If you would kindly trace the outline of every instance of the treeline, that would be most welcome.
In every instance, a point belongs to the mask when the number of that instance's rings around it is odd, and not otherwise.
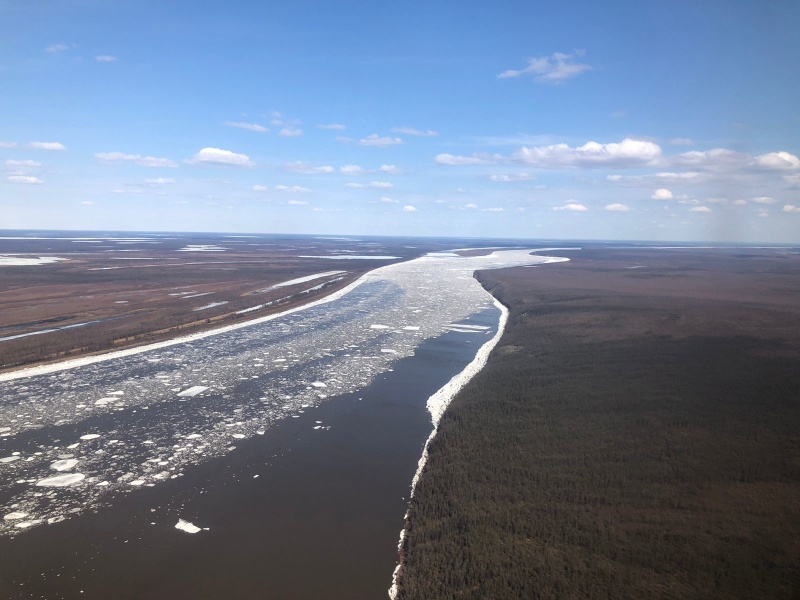
[[[657,296],[613,293],[577,289],[541,290],[542,269],[482,273],[483,284],[512,309],[507,331],[485,369],[459,394],[445,414],[411,504],[399,598],[406,600],[558,598],[797,598],[800,593],[800,349],[800,330],[787,328],[788,341],[738,335],[734,320],[726,330],[686,332],[677,324],[673,336],[625,331],[629,315],[660,323],[713,310],[718,324],[726,303],[705,304]]]

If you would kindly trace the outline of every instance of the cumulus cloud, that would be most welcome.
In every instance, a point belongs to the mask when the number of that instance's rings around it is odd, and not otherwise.
[[[175,162],[169,159],[149,156],[143,156],[139,154],[132,154],[120,152],[108,152],[104,153],[97,153],[93,156],[102,163],[107,164],[119,164],[129,162],[142,166],[156,168],[174,168],[178,166]]]
[[[349,182],[345,183],[345,186],[352,188],[362,188],[366,187],[365,184],[356,182]]]
[[[31,176],[16,175],[8,177],[8,181],[14,183],[34,185],[43,184],[42,180],[37,177]]]
[[[372,181],[370,182],[369,182],[368,186],[374,188],[390,188],[394,187],[392,183],[391,182],[377,181]]]
[[[159,178],[153,178],[145,179],[145,183],[152,185],[175,184],[176,180],[172,178],[157,177]]]
[[[286,126],[279,131],[279,135],[285,137],[299,137],[303,135],[302,129],[291,126]]]
[[[712,212],[711,208],[710,208],[706,206],[696,206],[689,209],[689,212],[705,213],[709,213]]]
[[[800,158],[794,155],[784,151],[779,151],[760,155],[755,158],[756,165],[763,168],[773,170],[793,170],[800,169]]]
[[[32,160],[15,160],[11,159],[5,161],[5,164],[10,167],[22,167],[37,168],[42,166],[42,163]]]
[[[268,191],[271,189],[267,186],[259,184],[255,184],[252,189],[255,191],[263,192]]]
[[[512,156],[513,159],[534,166],[546,168],[579,167],[641,167],[653,162],[660,158],[662,152],[660,146],[652,142],[627,138],[620,142],[603,144],[592,141],[577,147],[571,147],[564,143],[537,147],[523,147]]]
[[[604,209],[610,212],[627,212],[631,209],[626,205],[618,203],[613,203],[605,206]]]
[[[800,207],[794,205],[790,205],[788,204],[783,206],[782,211],[788,213],[800,213]]]
[[[525,75],[531,75],[537,83],[561,83],[571,78],[579,75],[591,69],[591,65],[575,62],[577,57],[583,56],[583,52],[577,51],[572,54],[568,54],[557,52],[549,56],[529,58],[527,67],[520,70],[509,69],[496,76],[501,79],[519,77]]]
[[[505,209],[502,207],[491,207],[487,208],[481,210],[484,212],[495,212],[493,213],[505,212]]]
[[[260,124],[241,122],[225,121],[223,125],[230,127],[243,129],[256,132],[268,132],[269,129]]]
[[[334,167],[327,165],[318,166],[300,161],[293,162],[287,163],[284,166],[287,171],[306,174],[327,174],[332,173],[335,171]]]
[[[45,48],[45,52],[54,54],[66,51],[71,47],[65,44],[53,44]]]
[[[433,137],[438,136],[438,132],[430,129],[422,131],[414,128],[406,127],[398,127],[390,129],[392,133],[396,133],[403,134],[420,137]]]
[[[658,188],[651,194],[651,199],[656,200],[673,200],[674,198],[672,191],[666,188]]]
[[[340,172],[345,175],[351,175],[355,176],[360,175],[364,172],[364,168],[358,165],[351,164],[347,164],[349,165],[344,165],[339,168]]]
[[[394,165],[392,165],[384,164],[379,167],[379,171],[384,173],[395,174],[400,172],[400,168]]]
[[[237,153],[227,150],[210,147],[206,147],[197,152],[192,158],[187,161],[191,164],[206,164],[223,166],[246,167],[252,167],[254,164],[248,156],[244,154]]]
[[[393,137],[382,137],[377,134],[372,134],[364,138],[363,138],[358,141],[359,145],[377,147],[384,147],[403,144],[403,140],[401,138]]]
[[[475,203],[469,203],[465,205],[464,208],[469,209],[477,209],[478,207],[479,206]]]
[[[732,202],[732,205],[737,206],[744,206],[748,203],[745,200],[741,199],[737,199]]]
[[[4,141],[0,141],[0,148],[13,148],[17,146],[17,143],[15,142]]]
[[[417,212],[418,209],[412,205],[406,205],[401,209],[405,212]]]
[[[311,191],[311,189],[300,186],[296,186],[276,185],[275,189],[279,191],[289,192],[294,193],[307,193]]]
[[[582,204],[572,201],[571,201],[562,206],[554,207],[552,209],[558,211],[563,210],[575,212],[583,212],[588,211],[588,208]]]
[[[381,197],[380,200],[381,202],[391,204],[395,204],[399,203],[399,200],[394,199],[387,197]]]
[[[26,146],[31,149],[36,149],[54,151],[62,151],[67,149],[63,144],[56,142],[31,142]]]
[[[94,57],[96,62],[107,63],[115,62],[119,59],[117,57],[110,55],[99,55]]]
[[[525,173],[518,173],[516,174],[490,175],[489,179],[494,182],[515,182],[528,181],[536,178],[535,176]]]
[[[728,149],[721,148],[717,148],[706,151],[691,151],[679,154],[671,158],[671,162],[677,165],[688,166],[710,169],[726,169],[739,168],[748,165],[752,160],[748,155]]]
[[[289,200],[288,203],[290,205],[308,205],[308,203],[307,201],[295,200]]]
[[[752,198],[752,202],[756,204],[765,205],[769,205],[774,204],[778,201],[770,197],[764,196],[756,197]]]
[[[469,156],[461,156],[444,153],[436,156],[434,160],[439,164],[451,166],[475,165],[488,164],[491,162],[487,157],[475,155]]]
[[[326,130],[345,130],[346,128],[344,125],[336,123],[332,123],[330,124],[321,124],[317,126],[318,128]]]

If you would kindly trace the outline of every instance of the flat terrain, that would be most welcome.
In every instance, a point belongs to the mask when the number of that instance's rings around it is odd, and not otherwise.
[[[68,232],[26,232],[0,231],[0,370],[157,341],[200,330],[263,316],[314,300],[342,288],[369,270],[436,250],[452,248],[455,241],[391,238],[341,238],[298,236]],[[12,264],[42,257],[55,257],[62,259],[44,264]]]
[[[411,507],[400,599],[626,598],[797,598],[800,593],[800,326],[800,252],[748,249],[724,250],[596,249],[554,252],[574,259],[569,263],[479,273],[482,284],[511,309],[507,330],[483,371],[454,400],[443,419]]]

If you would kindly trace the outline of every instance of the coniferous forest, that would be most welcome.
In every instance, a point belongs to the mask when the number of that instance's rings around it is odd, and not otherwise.
[[[636,598],[798,598],[800,588],[800,255],[744,251],[597,250],[574,252],[569,263],[477,273],[480,282],[511,310],[506,332],[485,367],[453,401],[442,420],[410,509],[399,594],[402,599]]]

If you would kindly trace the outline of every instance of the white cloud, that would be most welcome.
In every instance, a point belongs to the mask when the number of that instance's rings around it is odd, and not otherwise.
[[[5,160],[5,164],[10,167],[28,167],[35,168],[43,166],[41,163],[33,160],[10,160]]]
[[[378,170],[381,172],[392,174],[395,174],[400,172],[400,168],[394,165],[391,165],[385,164],[380,166]]]
[[[330,124],[321,124],[317,126],[318,128],[326,130],[345,130],[346,128],[344,125],[336,123],[332,123]]]
[[[362,188],[366,187],[365,184],[361,183],[353,182],[349,182],[344,184],[347,185],[345,186],[352,188]]]
[[[752,198],[752,202],[756,204],[765,205],[769,205],[774,204],[778,201],[770,197],[763,196],[761,197],[756,197]]]
[[[742,199],[738,199],[734,201],[731,203],[735,206],[744,206],[748,203],[744,200]]]
[[[253,191],[265,192],[270,190],[271,189],[267,186],[259,184],[257,184],[252,187]]]
[[[17,146],[17,143],[15,142],[0,141],[0,148],[13,148]]]
[[[469,203],[465,205],[464,208],[469,209],[477,209],[478,207],[479,206],[475,203]]]
[[[771,215],[770,214],[767,210],[761,210],[761,211],[757,213],[757,216],[761,218],[767,218]]]
[[[242,122],[238,122],[226,121],[223,125],[230,127],[243,129],[256,132],[268,132],[269,129],[259,124]]]
[[[392,133],[406,134],[407,135],[422,137],[433,137],[438,136],[438,132],[429,129],[424,131],[412,128],[406,127],[398,127],[390,129]]]
[[[793,170],[800,169],[800,158],[794,155],[784,151],[779,151],[760,155],[755,158],[755,162],[757,166],[767,169],[776,170]]]
[[[291,172],[309,174],[327,174],[332,173],[335,171],[334,167],[328,165],[318,166],[313,165],[300,161],[295,161],[284,165],[285,169]]]
[[[482,164],[489,164],[490,160],[485,157],[475,155],[471,156],[460,156],[445,153],[437,155],[434,160],[439,164],[451,166],[475,165]]]
[[[393,137],[382,137],[377,134],[372,134],[359,140],[358,143],[363,146],[383,147],[403,144],[403,140],[401,138]]]
[[[745,154],[722,148],[718,148],[707,151],[691,151],[679,154],[671,158],[671,162],[678,165],[691,166],[709,169],[728,169],[746,166],[752,159]]]
[[[395,204],[399,203],[399,200],[394,199],[387,197],[382,197],[381,196],[380,201],[384,203]]]
[[[370,182],[369,182],[368,186],[374,188],[390,188],[394,187],[392,183],[390,182],[376,181],[372,181]]]
[[[99,56],[95,56],[95,61],[97,62],[108,63],[115,62],[119,59],[117,57],[110,55],[97,55]]]
[[[171,178],[157,177],[159,178],[153,178],[145,179],[145,183],[152,185],[173,184],[177,183],[175,179]]]
[[[505,209],[502,207],[492,207],[488,208],[482,209],[483,212],[495,212],[493,213],[505,212]]]
[[[529,58],[526,68],[519,70],[507,70],[496,76],[501,79],[518,77],[524,75],[532,75],[535,81],[542,83],[559,83],[592,69],[590,65],[575,62],[576,57],[583,56],[583,52],[577,51],[571,55],[557,52],[549,56]]]
[[[224,166],[245,167],[252,167],[254,164],[247,155],[233,152],[228,150],[206,147],[197,152],[191,159],[187,161],[191,164],[207,164]]]
[[[70,48],[70,46],[63,44],[53,44],[45,48],[45,52],[51,53],[55,54],[56,53],[64,52]]]
[[[37,149],[53,151],[62,151],[67,149],[63,144],[56,142],[32,142],[28,144],[27,143],[27,147],[33,149]]]
[[[311,191],[311,189],[300,186],[296,186],[276,185],[275,190],[282,191],[294,193],[307,193]]]
[[[417,212],[418,209],[412,205],[406,205],[401,209],[405,212]]]
[[[83,205],[90,206],[96,204],[92,201],[90,200],[84,200],[86,201],[81,201],[80,204]]]
[[[800,207],[792,205],[783,205],[782,211],[788,213],[800,213]]]
[[[674,196],[672,192],[668,189],[664,188],[658,188],[651,194],[651,199],[656,200],[673,200]]]
[[[661,148],[653,142],[628,138],[620,142],[604,144],[592,141],[574,148],[563,143],[545,146],[531,147],[523,147],[511,157],[523,163],[545,168],[613,166],[622,168],[629,167],[640,167],[656,161],[661,155]]]
[[[308,205],[308,203],[307,201],[295,200],[289,200],[288,203],[290,205]]]
[[[626,212],[631,209],[626,205],[618,203],[613,203],[605,206],[604,209],[611,212]]]
[[[348,164],[340,167],[340,172],[345,175],[361,175],[364,171],[363,167],[356,165],[352,164]]]
[[[144,156],[137,154],[131,154],[120,152],[108,152],[106,153],[97,153],[93,156],[101,162],[107,164],[120,164],[126,162],[131,162],[140,166],[159,168],[165,167],[174,168],[178,166],[174,161],[166,158],[160,158],[148,156]]]
[[[563,210],[575,212],[583,212],[588,211],[587,207],[579,203],[571,201],[564,205],[557,207],[553,207],[553,209],[558,211]]]
[[[299,137],[303,135],[302,129],[291,126],[286,126],[279,131],[279,135],[285,137]]]
[[[689,209],[689,212],[706,213],[708,213],[712,212],[711,208],[704,206],[696,206]]]
[[[527,181],[535,179],[535,176],[525,173],[518,173],[516,174],[492,175],[488,178],[494,182],[516,182]]]
[[[13,183],[38,185],[43,183],[42,180],[37,177],[31,176],[16,175],[8,177],[8,181]]]

